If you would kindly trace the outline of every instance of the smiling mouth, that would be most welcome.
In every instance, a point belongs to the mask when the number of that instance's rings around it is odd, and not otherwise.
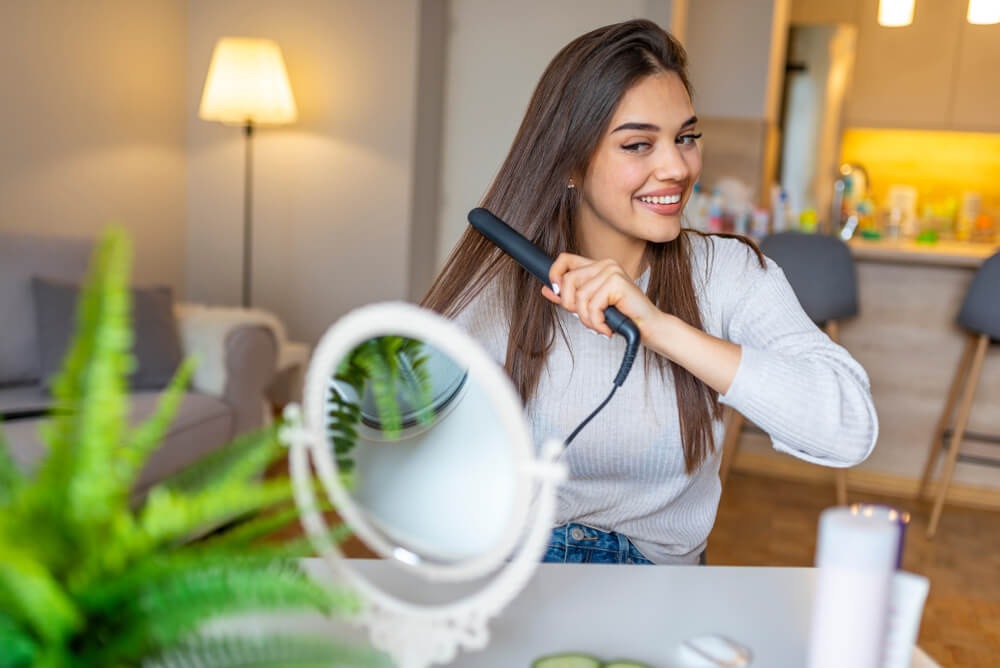
[[[682,195],[679,193],[675,195],[659,196],[645,196],[637,198],[641,201],[650,204],[659,204],[664,205],[675,204],[680,202]]]

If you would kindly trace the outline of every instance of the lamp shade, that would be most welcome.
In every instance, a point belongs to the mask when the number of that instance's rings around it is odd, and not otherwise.
[[[915,0],[880,0],[878,10],[878,23],[884,27],[903,27],[911,24],[913,20]]]
[[[199,111],[199,118],[231,124],[281,124],[296,121],[297,112],[283,59],[278,45],[273,40],[224,37],[216,44],[206,80]]]
[[[1000,23],[1000,0],[969,0],[969,5],[967,15],[968,22],[972,24],[985,25]]]

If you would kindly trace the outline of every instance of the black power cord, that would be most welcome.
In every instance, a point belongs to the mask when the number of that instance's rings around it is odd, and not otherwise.
[[[566,440],[564,446],[564,450],[567,448],[581,430],[606,406],[614,395],[619,386],[617,384],[612,387],[611,392],[595,410],[578,425]]]
[[[584,427],[610,402],[616,391],[624,382],[628,375],[637,355],[640,339],[638,331],[634,324],[629,319],[627,323],[632,327],[625,327],[619,332],[626,338],[627,346],[625,354],[611,391],[598,407],[577,426],[566,440],[564,446],[564,451]]]

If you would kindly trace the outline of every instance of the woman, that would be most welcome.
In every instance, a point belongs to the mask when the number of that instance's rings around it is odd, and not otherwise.
[[[604,324],[602,310],[612,304],[637,324],[645,352],[612,402],[582,431],[563,456],[570,469],[569,480],[560,488],[557,521],[545,561],[611,561],[629,563],[704,563],[704,548],[718,507],[722,404],[728,404],[769,433],[776,449],[808,461],[831,466],[851,466],[865,459],[875,444],[877,423],[865,371],[807,318],[779,268],[746,240],[728,235],[703,235],[681,228],[681,214],[702,166],[683,48],[673,38],[650,21],[636,20],[597,29],[574,40],[557,55],[541,78],[510,151],[482,204],[556,259],[549,276],[555,291],[540,284],[473,229],[466,230],[423,304],[458,319],[506,369],[522,397],[535,439],[568,435],[609,392],[626,344]]]

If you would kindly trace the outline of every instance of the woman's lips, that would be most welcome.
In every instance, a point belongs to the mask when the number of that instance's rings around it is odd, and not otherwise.
[[[676,202],[669,204],[661,204],[649,202],[637,198],[634,200],[642,206],[660,215],[676,215],[680,213],[683,203],[683,197]]]

